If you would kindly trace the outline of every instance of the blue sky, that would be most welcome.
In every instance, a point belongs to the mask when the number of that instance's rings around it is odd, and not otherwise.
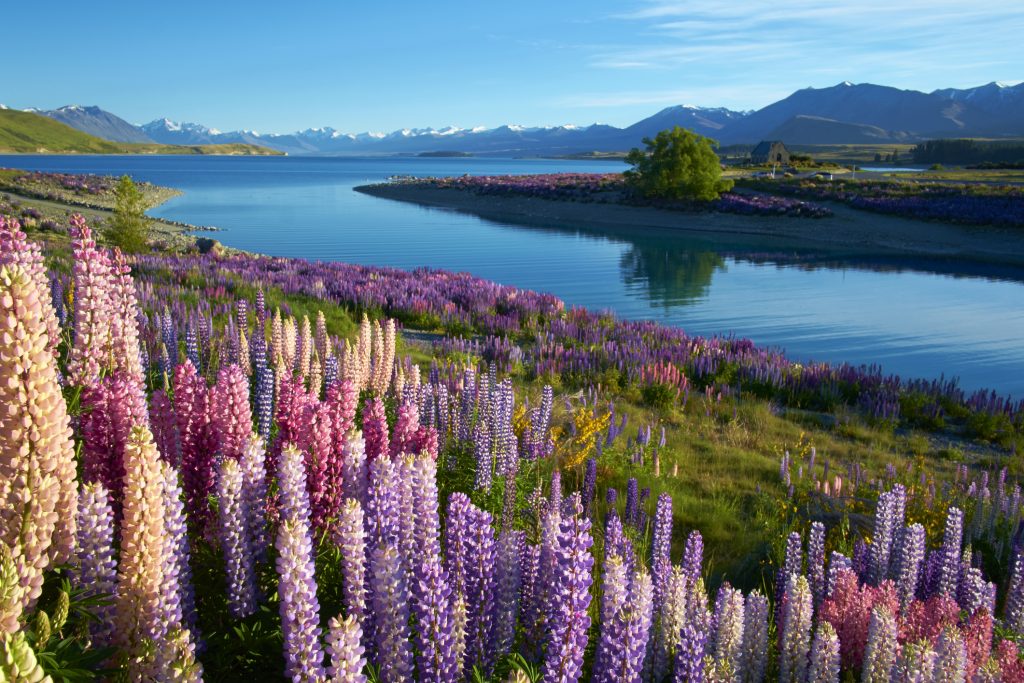
[[[996,0],[986,2],[871,0],[829,3],[805,0],[704,1],[632,0],[585,0],[434,2],[191,2],[59,2],[13,2],[3,10],[4,23],[21,28],[4,35],[5,68],[0,71],[0,102],[13,107],[53,108],[66,104],[97,104],[137,124],[161,117],[198,122],[224,130],[245,128],[265,132],[290,132],[305,127],[330,126],[348,132],[387,131],[403,127],[585,124],[595,122],[626,125],[674,103],[756,109],[803,87],[824,87],[845,80],[924,90],[1024,80],[1024,2]]]

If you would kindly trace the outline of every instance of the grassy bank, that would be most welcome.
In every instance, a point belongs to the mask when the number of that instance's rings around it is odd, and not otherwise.
[[[115,204],[114,189],[117,179],[107,176],[30,172],[17,169],[0,169],[0,213],[16,217],[28,232],[49,243],[66,244],[70,216],[76,213],[82,214],[102,233],[103,227],[112,217]],[[156,219],[150,221],[150,235],[156,249],[175,250],[192,248],[197,241],[188,232],[202,231],[206,228]],[[136,185],[144,196],[146,205],[151,209],[182,193],[178,190],[143,182]]]
[[[153,143],[124,143],[108,141],[85,133],[45,116],[33,113],[6,109],[0,111],[0,153],[53,154],[117,154],[256,155],[282,155],[283,153],[259,146],[246,144],[201,145],[184,146]]]

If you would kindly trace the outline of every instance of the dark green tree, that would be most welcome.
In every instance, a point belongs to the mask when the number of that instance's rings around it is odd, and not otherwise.
[[[715,200],[721,193],[731,189],[733,181],[721,178],[721,164],[716,152],[717,142],[680,127],[659,132],[654,139],[643,138],[646,150],[635,148],[627,155],[626,161],[635,167],[626,173],[627,181],[647,197],[675,199]]]
[[[124,175],[114,189],[115,201],[114,213],[105,230],[106,239],[111,245],[119,247],[124,253],[137,253],[146,250],[150,226],[150,222],[145,213],[148,206],[144,195],[128,175]]]

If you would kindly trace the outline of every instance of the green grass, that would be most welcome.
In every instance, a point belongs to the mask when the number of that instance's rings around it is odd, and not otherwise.
[[[0,110],[0,152],[11,153],[78,153],[101,154],[218,154],[241,155],[280,155],[280,152],[253,145],[239,144],[181,146],[150,143],[125,143],[111,142],[82,132],[43,115],[12,110]]]

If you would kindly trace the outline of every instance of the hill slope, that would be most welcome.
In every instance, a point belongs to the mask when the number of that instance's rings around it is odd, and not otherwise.
[[[98,154],[219,154],[242,155],[275,155],[281,153],[266,148],[252,145],[215,145],[177,146],[148,143],[126,143],[112,142],[87,134],[41,114],[4,109],[0,113],[0,152],[13,153],[75,153]]]
[[[55,110],[41,111],[35,112],[44,115],[85,133],[113,142],[151,143],[155,141],[137,127],[119,117],[96,106],[89,106],[69,105]]]

